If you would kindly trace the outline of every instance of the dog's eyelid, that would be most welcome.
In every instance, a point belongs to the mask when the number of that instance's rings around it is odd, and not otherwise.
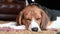
[[[32,20],[30,19],[26,19],[30,21]]]
[[[41,19],[39,18],[35,19],[37,20]]]

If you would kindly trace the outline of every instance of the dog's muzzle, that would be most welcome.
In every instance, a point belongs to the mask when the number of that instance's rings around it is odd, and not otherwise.
[[[36,32],[41,31],[40,27],[34,19],[32,19],[31,24],[29,26],[29,30],[34,31]]]

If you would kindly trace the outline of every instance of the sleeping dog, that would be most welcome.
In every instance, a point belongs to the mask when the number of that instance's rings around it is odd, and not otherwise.
[[[47,30],[47,28],[51,23],[50,18],[47,14],[46,12],[39,4],[35,3],[32,3],[27,6],[21,11],[20,11],[19,15],[18,15],[16,20],[18,25],[25,25],[27,30],[33,31],[37,32],[43,30]]]

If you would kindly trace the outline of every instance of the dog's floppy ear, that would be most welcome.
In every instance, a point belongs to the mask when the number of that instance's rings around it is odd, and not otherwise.
[[[22,25],[22,22],[21,22],[23,14],[23,11],[19,11],[21,12],[18,14],[16,19],[17,25]]]
[[[49,21],[50,24],[50,20],[47,14],[43,11],[41,12],[42,18],[41,29],[44,30],[46,30],[46,27]]]

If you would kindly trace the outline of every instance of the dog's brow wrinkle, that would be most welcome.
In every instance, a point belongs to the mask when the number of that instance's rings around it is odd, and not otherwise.
[[[31,8],[30,11],[33,12],[34,12],[33,8]]]

